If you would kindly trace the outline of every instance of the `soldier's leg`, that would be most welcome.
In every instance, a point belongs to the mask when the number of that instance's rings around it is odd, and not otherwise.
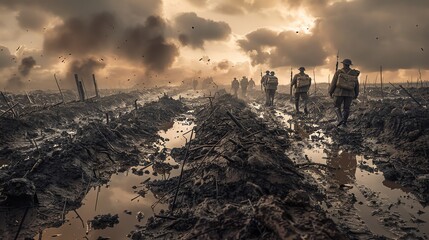
[[[305,114],[308,114],[308,107],[307,109],[308,102],[308,97],[309,99],[308,94],[306,91],[305,93],[303,93],[301,94],[304,104],[304,110]]]
[[[295,92],[295,105],[296,111],[297,113],[301,112],[299,110],[299,104],[300,94],[299,92]]]
[[[351,97],[344,97],[344,103],[343,120],[343,126],[347,126],[347,121],[350,114],[350,108],[353,98]]]
[[[271,106],[274,106],[274,100],[276,92],[276,90],[272,90],[271,99]]]
[[[343,101],[343,97],[339,96],[335,96],[334,99],[334,108],[337,118],[337,126],[341,125],[343,119],[341,111],[341,106]]]
[[[267,88],[265,91],[265,101],[266,99],[265,104],[267,106],[269,106],[270,100],[269,90]]]

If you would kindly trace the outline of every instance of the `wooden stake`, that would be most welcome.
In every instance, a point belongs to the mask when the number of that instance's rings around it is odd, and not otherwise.
[[[95,74],[92,74],[95,91],[97,99],[98,98],[100,97],[98,87],[95,76]]]
[[[400,88],[404,90],[407,94],[409,96],[421,107],[424,108],[424,107],[419,101],[414,98],[414,96],[412,96],[412,94],[407,91],[402,85],[399,85]]]
[[[315,73],[315,69],[313,69],[313,73],[314,85],[315,86],[314,90],[314,94],[316,97],[317,87],[316,78]]]
[[[56,74],[54,74],[54,78],[56,82],[58,88],[61,95],[61,97],[64,104],[65,102],[65,101],[63,93],[61,89],[58,81],[56,77]]]
[[[380,76],[381,90],[382,99],[384,99],[383,84],[383,79],[382,70],[382,66],[380,66]]]

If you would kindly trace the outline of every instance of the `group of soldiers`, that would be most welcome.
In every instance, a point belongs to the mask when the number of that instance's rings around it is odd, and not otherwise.
[[[360,73],[358,70],[351,68],[352,62],[350,59],[344,59],[341,63],[343,64],[343,68],[337,70],[330,83],[329,92],[330,97],[334,99],[334,107],[337,118],[337,126],[342,126],[346,127],[350,112],[350,108],[352,101],[358,97],[359,93],[359,86],[358,77]],[[300,100],[302,100],[304,107],[304,113],[308,115],[308,101],[309,97],[308,92],[311,86],[312,80],[305,72],[305,67],[298,67],[299,73],[294,75],[290,87],[295,89],[294,98],[296,113],[300,115]],[[274,71],[267,70],[265,75],[261,79],[261,90],[265,92],[265,104],[268,106],[273,106],[275,94],[279,83]],[[232,83],[232,88],[236,97],[239,87],[241,86],[243,96],[246,97],[247,86],[253,90],[254,86],[255,86],[253,80],[247,82],[247,78],[243,76],[243,79],[239,82],[235,77]]]
[[[238,92],[241,87],[241,96],[246,99],[248,90],[251,92],[253,91],[256,85],[252,77],[249,81],[248,78],[245,76],[244,75],[240,81],[237,80],[237,78],[234,78],[231,84],[231,88],[233,92],[233,95],[238,98]]]

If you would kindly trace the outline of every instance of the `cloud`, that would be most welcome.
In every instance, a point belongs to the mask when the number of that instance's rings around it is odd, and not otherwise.
[[[250,58],[253,66],[260,64],[267,64],[272,67],[293,66],[316,66],[325,64],[325,61],[328,56],[319,38],[317,33],[311,34],[300,34],[290,31],[284,31],[278,32],[264,28],[261,28],[246,35],[244,39],[238,40],[238,45]]]
[[[180,42],[184,45],[189,45],[194,48],[203,48],[205,41],[215,41],[226,40],[231,33],[231,29],[229,25],[225,22],[217,22],[212,20],[206,19],[200,17],[195,13],[184,13],[176,17],[175,22],[177,30],[181,32],[179,37]]]
[[[129,28],[125,30],[122,41],[127,43],[118,51],[124,56],[130,59],[142,62],[152,71],[162,71],[171,66],[176,58],[179,54],[178,48],[172,43],[168,42],[164,35],[167,27],[166,22],[161,17],[149,16],[144,24]]]
[[[100,13],[92,17],[88,20],[73,18],[66,20],[64,24],[58,25],[45,33],[44,44],[44,49],[47,54],[63,54],[84,55],[106,50],[106,48],[111,41],[110,37],[113,35],[116,22],[115,16],[110,13],[104,12],[105,13]]]
[[[20,27],[23,29],[38,31],[42,30],[44,26],[48,23],[48,16],[43,12],[36,9],[30,9],[26,8],[26,9],[21,10],[16,17],[17,20]]]
[[[230,66],[230,62],[227,60],[223,60],[217,64],[217,68],[221,70],[227,70]]]
[[[314,13],[320,19],[320,32],[323,33],[321,40],[330,45],[332,49],[339,49],[341,56],[351,58],[353,62],[367,70],[375,71],[381,64],[385,70],[405,69],[422,67],[428,69],[429,67],[429,25],[427,21],[427,11],[429,8],[429,1],[413,0],[408,1],[394,0],[381,0],[377,1],[365,0],[358,1],[338,2],[324,9],[320,9]]]
[[[195,0],[188,0],[189,2],[198,7],[211,9],[211,10],[228,15],[240,15],[251,12],[259,12],[264,11],[267,9],[271,9],[282,4],[283,0],[270,0],[260,1],[238,0],[205,0],[201,1]]]
[[[19,90],[23,88],[24,87],[24,83],[22,79],[23,77],[27,77],[30,73],[31,69],[36,65],[36,62],[32,56],[28,56],[30,57],[26,57],[21,60],[21,64],[18,67],[18,72],[14,74],[7,80],[6,85],[6,89],[14,91]]]
[[[11,56],[9,49],[5,47],[0,45],[0,69],[6,68],[11,66],[13,65],[13,61],[12,58],[16,57],[12,55]]]
[[[22,59],[21,64],[18,68],[18,70],[22,77],[23,76],[28,76],[31,70],[36,64],[36,62],[32,56],[30,56]]]

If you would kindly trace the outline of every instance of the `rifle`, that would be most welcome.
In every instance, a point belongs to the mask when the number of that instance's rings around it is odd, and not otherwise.
[[[262,71],[262,68],[260,72],[261,78],[262,81],[263,74]],[[263,90],[263,85],[261,81],[261,90],[262,92]]]
[[[293,74],[292,68],[291,66],[290,75],[290,94],[292,97],[292,88]]]
[[[336,62],[336,67],[335,72],[339,71],[338,70],[339,58],[339,50],[337,51]]]

